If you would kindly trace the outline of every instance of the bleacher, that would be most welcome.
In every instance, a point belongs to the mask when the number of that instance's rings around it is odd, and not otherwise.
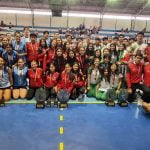
[[[59,28],[60,27],[54,27],[38,26],[33,26],[35,27],[29,26],[30,27],[30,31],[33,32],[38,32],[38,37],[40,38],[42,36],[43,32],[44,31],[46,30],[50,32],[50,33],[52,37],[54,33],[58,32]],[[98,34],[93,35],[96,37],[97,36],[103,37],[106,36],[116,36],[116,35],[121,33],[121,30],[105,29],[101,29]],[[24,27],[25,26],[15,26],[17,27],[13,27],[12,29],[8,29],[10,28],[8,27],[1,28],[3,32],[12,32],[17,31],[22,32]],[[127,37],[133,37],[140,31],[135,30],[137,31],[133,31],[125,33],[123,34]],[[150,32],[145,32],[145,37],[148,41],[150,37]],[[62,32],[64,32],[68,29],[63,27],[61,28],[62,30]],[[64,37],[63,33],[61,36]]]

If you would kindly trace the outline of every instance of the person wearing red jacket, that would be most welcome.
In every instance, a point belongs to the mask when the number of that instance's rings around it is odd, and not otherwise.
[[[57,91],[61,90],[62,89],[67,89],[67,90],[70,94],[73,88],[73,84],[74,76],[72,72],[71,73],[71,68],[69,64],[66,64],[65,67],[64,71],[61,73],[61,76],[57,86]]]
[[[143,90],[144,88],[144,94],[142,98],[143,102],[142,104],[144,109],[146,112],[150,112],[150,59],[149,61],[145,63],[144,68],[144,76],[143,77],[144,85]]]
[[[49,65],[53,60],[55,55],[56,47],[56,40],[53,39],[51,43],[51,45],[49,49],[48,48],[47,57],[47,65]]]
[[[44,72],[45,72],[47,68],[46,69],[47,63],[46,64],[47,58],[47,53],[48,49],[47,48],[47,44],[45,39],[40,39],[39,43],[38,54],[37,58],[38,60],[38,66],[42,68]]]
[[[150,62],[150,44],[148,44],[147,48],[145,50],[144,56],[146,61]]]
[[[76,100],[74,99],[78,98],[78,100],[83,100],[85,91],[85,86],[86,84],[83,74],[80,69],[79,66],[78,62],[75,62],[73,65],[72,70],[73,75],[74,74],[73,86],[74,86],[70,97],[72,98],[70,99]]]
[[[135,99],[135,93],[136,89],[138,89],[143,90],[142,85],[143,84],[140,84],[142,80],[143,67],[143,63],[141,61],[143,57],[144,56],[140,53],[138,53],[135,55],[135,59],[134,61],[129,63],[128,66],[126,76],[126,78],[128,90],[129,95],[128,96],[128,100],[129,102],[133,102]]]
[[[66,107],[68,106],[67,103],[69,101],[70,95],[72,91],[74,86],[73,84],[74,76],[72,72],[71,71],[71,67],[68,63],[67,65],[66,63],[64,71],[61,73],[61,76],[59,81],[57,85],[57,90],[58,94],[57,92],[57,97],[60,102],[60,103],[59,107],[63,107],[64,106],[62,105],[66,105],[64,107]]]
[[[37,101],[37,105],[35,106],[39,107],[37,106],[38,104],[43,105],[40,107],[45,107],[44,100],[45,102],[46,96],[46,95],[43,88],[44,83],[43,82],[43,70],[40,68],[38,68],[37,62],[33,60],[32,62],[31,60],[31,67],[28,71],[27,73],[29,80],[29,89],[27,93],[27,97],[26,95],[27,100],[31,100],[35,95],[35,100]]]
[[[46,73],[45,81],[44,86],[46,91],[46,95],[47,105],[49,107],[51,107],[51,100],[54,100],[54,106],[57,107],[58,107],[58,103],[57,98],[56,100],[57,94],[56,89],[59,78],[60,73],[59,75],[59,73],[55,71],[55,67],[54,63],[52,63],[49,65],[49,69]]]
[[[34,60],[37,60],[38,53],[39,43],[37,41],[37,35],[33,33],[34,34],[30,34],[31,42],[30,42],[26,44],[27,54],[27,59],[28,63],[29,63]]]

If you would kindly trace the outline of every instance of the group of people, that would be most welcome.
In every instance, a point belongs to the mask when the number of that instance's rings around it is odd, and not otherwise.
[[[119,104],[125,104],[126,107],[128,103],[136,100],[137,90],[141,90],[142,92],[141,98],[143,107],[145,111],[150,112],[150,45],[144,43],[144,32],[139,32],[135,38],[127,38],[121,34],[116,37],[102,37],[104,38],[96,37],[93,41],[88,34],[86,38],[73,38],[73,35],[67,34],[63,40],[58,32],[51,37],[48,31],[43,31],[43,35],[39,40],[36,33],[30,33],[30,28],[25,27],[22,33],[16,31],[13,36],[12,33],[0,34],[0,104],[1,106],[12,98],[16,100],[19,99],[25,99],[30,100],[34,98],[37,102],[36,106],[39,107],[51,106],[51,101],[54,101],[54,107],[67,107],[67,103],[70,99],[75,100],[83,101],[85,94],[89,97],[93,97],[97,100],[105,101],[108,105],[115,104],[114,101],[117,100]]]

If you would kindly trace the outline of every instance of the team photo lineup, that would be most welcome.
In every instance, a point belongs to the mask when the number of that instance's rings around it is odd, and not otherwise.
[[[145,112],[150,112],[150,44],[144,40],[144,32],[138,32],[135,36],[127,37],[122,33],[118,34],[115,36],[102,37],[98,36],[92,37],[92,30],[87,34],[80,32],[86,28],[82,26],[83,29],[79,29],[81,36],[77,37],[73,32],[66,31],[64,37],[62,38],[60,31],[57,32],[52,35],[48,31],[44,31],[40,39],[37,32],[31,32],[29,27],[24,27],[22,32],[15,31],[14,33],[0,33],[0,106],[4,106],[7,101],[21,99],[36,100],[36,108],[51,107],[51,102],[53,102],[55,107],[59,107],[61,108],[68,107],[69,100],[75,100],[81,102],[83,102],[86,97],[90,98],[94,98],[98,101],[102,101],[109,106],[114,106],[116,102],[121,106],[128,106],[130,103],[135,102],[140,98],[140,102]]]

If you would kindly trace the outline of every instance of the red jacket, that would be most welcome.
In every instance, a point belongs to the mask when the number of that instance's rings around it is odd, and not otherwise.
[[[137,65],[133,62],[132,62],[128,64],[128,69],[126,75],[126,79],[128,88],[131,88],[131,85],[134,83],[138,83],[142,81],[142,76],[143,64],[141,63]]]
[[[59,74],[60,73],[56,72],[55,73],[47,75],[46,76],[46,80],[44,85],[46,85],[44,86],[48,88],[55,87],[56,86],[58,82]]]
[[[46,71],[47,67],[47,54],[41,53],[39,53],[37,57],[39,65],[41,66],[44,72]],[[45,49],[46,51],[48,50],[46,49]],[[41,65],[42,63],[42,67]]]
[[[122,62],[128,63],[129,62],[131,57],[129,53],[124,54],[126,55],[121,59],[121,63]]]
[[[144,82],[144,85],[149,86],[150,86],[150,63],[144,66],[144,74],[143,78]]]
[[[37,43],[33,44],[30,42],[26,44],[27,52],[27,58],[30,63],[32,60],[37,60],[38,53],[39,43],[35,42]]]
[[[43,73],[43,70],[41,68],[37,68],[36,71],[34,71],[31,69],[28,70],[29,85],[29,86],[34,88],[38,88],[43,86],[43,77],[42,79],[43,75],[42,77]]]
[[[74,80],[73,84],[75,88],[79,88],[83,86],[85,86],[85,82],[80,74],[78,74],[74,73]]]
[[[86,55],[83,56],[79,55],[76,57],[78,62],[79,62],[80,66],[81,69],[84,75],[87,73],[88,65],[88,56]]]
[[[58,83],[57,87],[58,91],[61,89],[67,89],[70,94],[73,88],[73,81],[74,77],[73,74],[69,74],[64,71],[63,71],[61,75],[61,78]]]
[[[146,57],[149,63],[150,61],[150,46],[148,46],[145,51],[145,53],[147,56]]]
[[[53,61],[55,54],[55,49],[54,48],[50,48],[47,53],[47,64],[49,64]]]

